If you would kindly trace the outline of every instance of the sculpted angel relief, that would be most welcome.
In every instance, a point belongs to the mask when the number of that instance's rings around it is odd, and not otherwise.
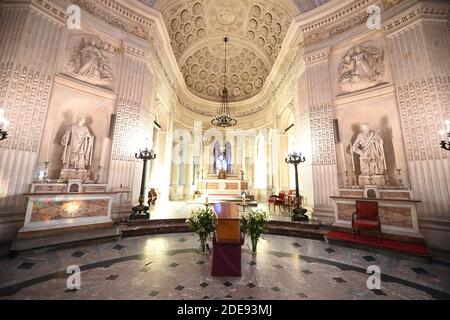
[[[356,46],[347,52],[347,53],[342,59],[342,61],[339,67],[339,85],[342,92],[351,92],[360,90],[375,86],[380,82],[384,72],[384,68],[383,64],[384,56],[383,50],[379,49],[374,46],[362,47],[364,46]]]
[[[113,76],[108,55],[116,53],[116,49],[100,40],[92,38],[87,40],[82,37],[80,45],[75,48],[72,53],[70,64],[73,73],[79,76],[100,81],[105,81],[110,82],[113,80]]]

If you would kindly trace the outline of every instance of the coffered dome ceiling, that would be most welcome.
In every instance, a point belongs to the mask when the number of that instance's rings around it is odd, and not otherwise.
[[[171,39],[171,44],[187,87],[190,92],[199,97],[211,101],[221,101],[220,95],[224,82],[224,53],[223,36],[230,37],[228,47],[227,70],[229,97],[230,102],[240,101],[253,97],[261,91],[281,48],[284,37],[294,16],[327,2],[326,0],[160,0],[152,1],[140,0],[161,11]]]
[[[221,89],[224,83],[224,54],[222,38],[226,35],[230,36],[229,55],[227,60],[228,68],[228,85],[230,94],[229,101],[240,101],[256,95],[261,89],[272,65],[275,60],[280,49],[281,44],[292,17],[287,11],[266,1],[218,0],[179,1],[174,5],[162,12],[172,40],[172,47],[188,88],[193,94],[208,100],[219,101]]]

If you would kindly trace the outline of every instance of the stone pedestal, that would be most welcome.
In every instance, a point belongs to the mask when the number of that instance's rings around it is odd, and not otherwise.
[[[79,170],[67,168],[68,169],[62,169],[60,176],[60,182],[66,182],[70,180],[80,180],[84,182],[88,180],[89,178],[89,174],[87,170],[85,169],[79,169]]]
[[[344,229],[351,233],[351,221],[352,215],[356,210],[356,201],[372,201],[378,203],[380,217],[383,234],[388,235],[400,236],[405,238],[414,239],[424,239],[420,232],[417,214],[417,206],[421,202],[418,200],[414,200],[410,190],[398,190],[378,189],[374,191],[375,197],[368,197],[367,192],[370,188],[367,189],[343,189],[339,190],[339,195],[330,197],[335,202],[335,220],[333,228]]]

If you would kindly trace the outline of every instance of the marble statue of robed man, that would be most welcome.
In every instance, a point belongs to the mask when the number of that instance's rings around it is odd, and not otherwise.
[[[75,124],[69,127],[63,137],[61,142],[64,147],[64,150],[62,158],[63,163],[67,165],[74,165],[74,168],[84,170],[87,165],[91,165],[92,161],[94,140],[94,136],[90,133],[89,129],[85,125],[85,118],[78,118]]]
[[[364,123],[361,127],[361,132],[357,137],[352,147],[353,152],[354,152],[360,156],[360,169],[362,175],[383,175],[385,168],[385,157],[383,145],[383,140],[379,134],[379,130],[370,130],[368,124]]]

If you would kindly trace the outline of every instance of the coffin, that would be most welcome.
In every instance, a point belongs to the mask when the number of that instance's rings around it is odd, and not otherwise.
[[[217,217],[216,233],[217,243],[241,243],[240,234],[240,229],[239,208],[238,204],[225,202],[223,203],[216,203],[214,206],[214,210]]]

